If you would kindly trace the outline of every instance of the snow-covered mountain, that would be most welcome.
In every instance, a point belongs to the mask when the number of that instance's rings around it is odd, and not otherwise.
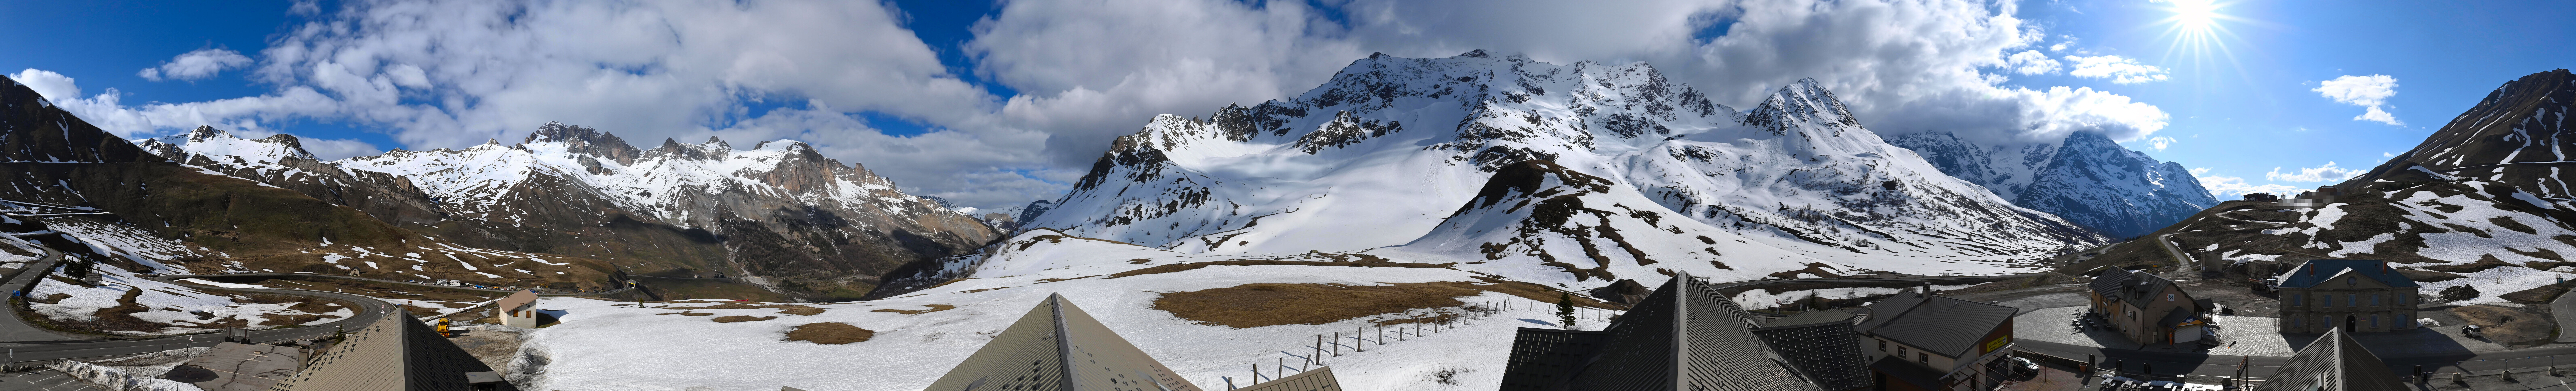
[[[1889,143],[1915,151],[1946,174],[1983,186],[2020,206],[2053,214],[2111,237],[2134,237],[2160,229],[2217,204],[2217,200],[2179,163],[2161,162],[2141,152],[2125,149],[2100,133],[2074,132],[2058,144],[1988,145],[1962,139],[1949,132],[1927,132],[1888,137]]]
[[[1761,268],[1708,269],[1710,277],[1748,279],[1818,264],[1836,274],[1876,269],[1920,273],[2002,271],[2061,247],[2096,243],[2103,238],[2046,213],[2020,208],[1973,184],[1947,176],[1908,150],[1891,146],[1867,129],[1829,92],[1811,80],[1784,87],[1749,112],[1713,103],[1691,86],[1671,82],[1647,64],[1606,65],[1593,62],[1558,65],[1476,51],[1448,58],[1424,59],[1376,55],[1352,63],[1326,84],[1294,98],[1247,107],[1232,104],[1204,118],[1159,115],[1137,133],[1118,138],[1074,189],[1024,226],[1191,253],[1243,254],[1379,250],[1482,262],[1499,247],[1535,258],[1529,246],[1455,229],[1495,227],[1522,211],[1462,211],[1496,173],[1523,161],[1542,160],[1626,190],[1582,192],[1620,206],[1585,204],[1608,222],[1622,233],[1645,228],[1725,253],[1737,246],[1746,254],[1779,254],[1790,259],[1760,261]],[[1618,251],[1555,246],[1585,241],[1557,239],[1538,246],[1563,266],[1556,277],[1525,275],[1514,278],[1606,285],[1601,275],[1570,272],[1638,260]]]
[[[737,150],[718,138],[692,145],[669,140],[652,149],[638,149],[611,134],[583,127],[548,122],[518,145],[493,142],[459,150],[396,151],[329,162],[315,162],[289,135],[249,141],[206,127],[181,138],[141,141],[139,146],[174,160],[192,161],[353,206],[384,200],[424,200],[423,212],[391,207],[394,216],[425,215],[407,221],[482,247],[586,255],[625,261],[643,271],[706,271],[779,280],[743,279],[773,291],[804,298],[856,298],[875,288],[879,276],[900,266],[963,252],[992,241],[998,234],[975,219],[940,206],[935,201],[900,193],[890,180],[822,156],[805,143],[789,140],[761,142],[749,150]]]

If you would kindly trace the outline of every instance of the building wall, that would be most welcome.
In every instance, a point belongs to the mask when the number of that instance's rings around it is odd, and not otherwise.
[[[2199,311],[2191,297],[2176,284],[2166,284],[2164,289],[2146,297],[2148,306],[2140,308],[2123,299],[2100,296],[2098,292],[2093,295],[2096,310],[2106,314],[2110,325],[2131,341],[2142,345],[2167,343],[2166,335],[2172,331],[2154,324],[2176,308],[2184,308],[2188,311]]]
[[[534,306],[532,304],[522,306],[518,308],[504,311],[501,317],[503,325],[515,327],[530,328],[538,327]]]
[[[2338,288],[2344,284],[2339,281],[2329,281],[2310,287],[2280,288],[2279,297],[2282,318],[2278,323],[2280,332],[2297,333],[2322,333],[2330,329],[2346,325],[2346,317],[2352,317],[2351,332],[2380,332],[2413,329],[2416,315],[2418,287],[2389,287],[2368,278],[2360,278],[2353,288]],[[2327,299],[2328,294],[2333,298],[2330,306]]]

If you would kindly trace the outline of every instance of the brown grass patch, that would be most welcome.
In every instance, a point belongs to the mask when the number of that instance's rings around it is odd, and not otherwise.
[[[785,341],[807,341],[819,344],[844,344],[867,341],[871,339],[875,332],[844,323],[836,322],[820,322],[801,325],[786,333]]]
[[[1487,279],[1493,283],[1482,284],[1465,282],[1397,283],[1379,286],[1332,284],[1253,284],[1197,291],[1164,293],[1155,300],[1153,307],[1202,324],[1244,328],[1293,324],[1321,324],[1376,315],[1402,313],[1413,310],[1464,307],[1469,305],[1455,298],[1478,295],[1487,291],[1504,293],[1549,303],[1555,302],[1559,297],[1556,292],[1534,284]],[[1444,311],[1416,317],[1372,320],[1381,325],[1412,323],[1435,323],[1449,320],[1456,315]],[[1574,295],[1577,305],[1606,309],[1603,303],[1581,295]]]
[[[694,316],[707,316],[714,315],[711,313],[698,313],[687,311],[679,313],[660,313],[655,315],[671,315]]]
[[[822,308],[798,305],[777,306],[783,310],[778,313],[785,314],[805,316],[816,315],[826,312]]]
[[[1150,262],[1150,259],[1141,258],[1137,259],[1133,259],[1128,261],[1129,263],[1134,264],[1142,264]]]
[[[684,310],[705,309],[759,309],[767,307],[736,303],[726,303],[717,305],[693,307],[661,307],[668,309],[680,309]]]
[[[755,321],[762,321],[776,319],[776,316],[759,317],[740,315],[713,318],[712,321],[720,323],[748,322]]]
[[[989,288],[961,291],[961,293],[971,293],[989,291],[1009,288],[1007,287],[998,287],[996,288]]]
[[[1092,275],[1088,276],[1069,278],[1050,278],[1037,280],[1035,283],[1044,283],[1060,281],[1081,279],[1094,277],[1098,277],[1101,275]]]
[[[1423,263],[1406,263],[1394,262],[1373,256],[1353,254],[1357,256],[1337,257],[1343,260],[1329,261],[1254,260],[1232,260],[1161,265],[1111,274],[1109,278],[1118,278],[1138,275],[1159,274],[1194,270],[1212,266],[1281,265],[1335,266],[1356,267],[1453,268],[1454,263],[1431,264]]]
[[[2524,346],[2548,343],[2555,335],[2556,325],[2549,315],[2518,309],[2492,305],[2474,305],[2450,309],[2450,312],[2469,323],[2481,326],[2483,331],[2491,340],[2508,345]]]
[[[924,306],[931,308],[924,310],[879,309],[873,310],[870,312],[891,312],[909,315],[933,312],[941,311],[955,308],[955,306],[943,304],[931,304]]]

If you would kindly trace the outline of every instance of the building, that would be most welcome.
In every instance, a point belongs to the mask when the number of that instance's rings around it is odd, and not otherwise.
[[[1831,309],[1803,312],[1792,316],[1771,320],[1751,330],[1775,351],[1786,359],[1788,364],[1813,382],[1828,390],[1855,390],[1869,387],[1871,383],[1866,359],[1858,345],[1859,338],[1854,330],[1855,323],[1864,318],[1851,310]]]
[[[2206,304],[2196,300],[2169,280],[2147,273],[2111,268],[2090,281],[2092,312],[2103,316],[2112,329],[2121,333],[2130,341],[2141,345],[2170,344],[2200,340],[2203,330],[2196,324],[2185,324],[2204,320],[2195,317],[2207,308]]]
[[[2301,192],[2296,198],[2277,200],[2278,207],[2297,209],[2315,208],[2334,203],[2344,194],[2333,185],[2319,186],[2315,191]]]
[[[2267,193],[2248,193],[2243,195],[2243,200],[2249,201],[2270,202],[2276,202],[2280,200],[2279,196]]]
[[[1729,299],[1684,273],[1678,273],[1601,331],[1520,328],[1507,362],[1500,390],[1588,391],[1593,390],[1823,391],[1821,387],[1807,379],[1749,330],[1753,318]]]
[[[929,386],[926,391],[1005,390],[1137,390],[1202,391],[1133,345],[1060,295],[1051,295],[997,336]],[[1339,390],[1336,385],[1321,390]]]
[[[437,336],[427,325],[396,312],[358,330],[324,352],[316,355],[300,370],[268,389],[274,391],[402,390],[515,390],[491,368],[448,340]]]
[[[1342,391],[1328,366],[1284,376],[1273,380],[1235,389],[1232,391]]]
[[[2281,310],[2280,331],[2287,333],[2321,333],[2338,327],[2354,332],[2381,332],[2416,328],[2415,320],[2419,285],[2390,268],[2386,262],[2374,260],[2320,260],[2307,261],[2275,278]]]
[[[2011,368],[2003,358],[2009,356],[2014,341],[2012,317],[2020,311],[2016,308],[1914,292],[1902,292],[1869,306],[1867,318],[1854,327],[1877,390],[1986,390],[2003,383]]]
[[[539,324],[536,311],[534,305],[538,297],[532,290],[523,290],[499,300],[496,307],[501,313],[500,317],[503,325],[526,328],[536,328]]]
[[[2271,377],[2256,387],[2254,391],[2406,391],[2411,389],[2398,374],[2361,344],[2339,329],[2330,329],[2325,336],[2299,350],[2272,373]]]

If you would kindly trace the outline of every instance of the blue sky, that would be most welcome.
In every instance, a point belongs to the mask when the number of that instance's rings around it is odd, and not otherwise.
[[[801,139],[893,178],[911,191],[993,208],[1056,195],[1085,169],[1104,143],[1158,113],[1203,114],[1225,104],[1294,96],[1369,52],[1430,58],[1483,48],[1551,61],[1645,61],[1735,107],[1799,77],[1816,77],[1860,109],[1866,125],[1883,133],[1941,130],[1985,134],[1997,144],[2051,139],[2073,130],[2106,131],[2138,151],[2202,170],[2204,184],[2224,193],[2326,184],[2409,148],[2504,81],[2576,63],[2561,47],[2575,31],[2576,3],[2550,2],[2243,1],[2217,3],[2207,39],[2188,39],[2176,29],[2177,3],[2136,0],[2025,1],[2008,3],[1749,0],[1740,2],[1642,1],[1616,6],[1540,2],[1464,7],[1433,1],[1242,2],[1219,0],[1118,0],[1111,6],[1041,2],[659,2],[625,8],[562,2],[384,0],[346,3],[0,2],[0,72],[79,88],[67,107],[128,137],[162,136],[206,123],[252,135],[293,132],[324,157],[362,155],[388,148],[460,147],[492,139],[511,141],[548,119],[592,125],[647,145],[655,138]],[[2328,98],[2319,83],[2351,76],[2337,88],[2347,99]],[[2010,118],[1961,118],[1958,112],[2019,112]],[[2375,102],[2388,121],[2355,120]],[[1928,97],[1988,96],[1962,103]]]

